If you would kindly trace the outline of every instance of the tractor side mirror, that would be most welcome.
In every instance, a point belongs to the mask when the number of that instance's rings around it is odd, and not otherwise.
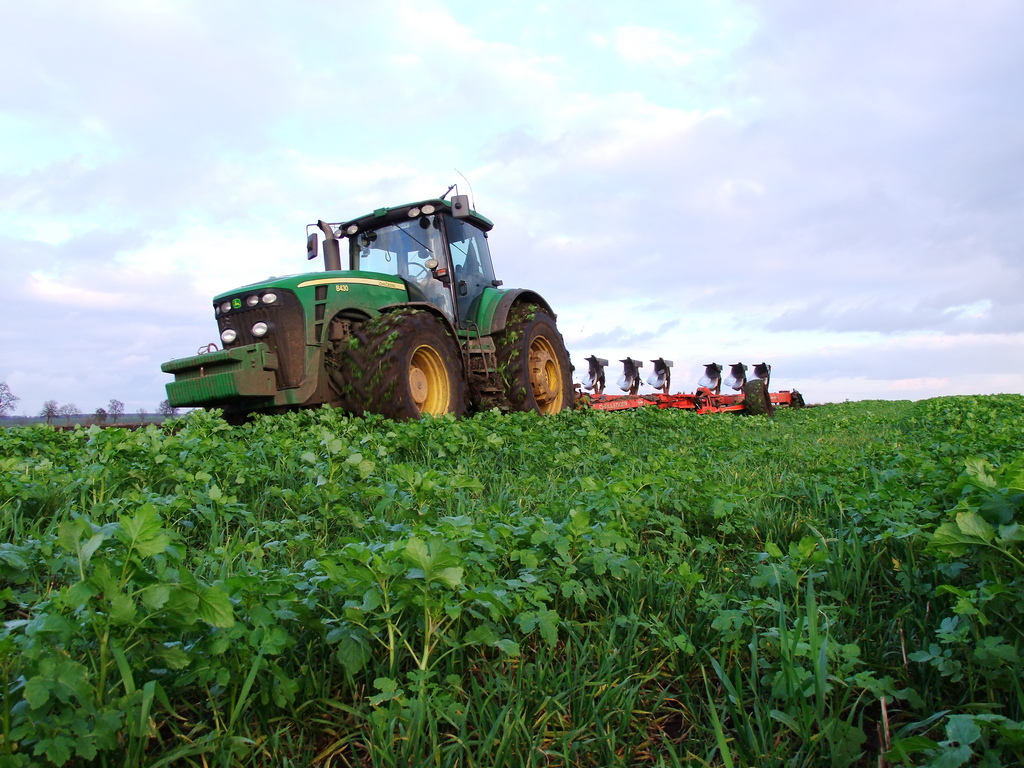
[[[315,233],[311,233],[307,238],[307,259],[310,260],[316,258],[319,252],[319,248],[318,235]]]
[[[450,276],[447,269],[439,267],[439,263],[437,259],[431,258],[423,262],[424,267],[430,271],[432,276],[446,286],[450,284]]]

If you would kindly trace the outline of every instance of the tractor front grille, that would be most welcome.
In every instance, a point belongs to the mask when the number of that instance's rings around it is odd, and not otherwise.
[[[300,302],[294,292],[277,289],[263,289],[257,292],[251,291],[220,299],[218,306],[230,303],[236,306],[226,312],[218,311],[218,324],[221,335],[227,329],[233,329],[238,336],[230,343],[224,344],[225,350],[262,341],[278,356],[279,365],[277,375],[279,389],[295,388],[302,384],[304,376],[306,334],[304,313]],[[263,295],[268,293],[276,294],[277,300],[270,304],[262,302],[249,307],[245,299],[255,294]],[[263,337],[255,337],[252,332],[253,325],[261,321],[267,323],[269,330]]]

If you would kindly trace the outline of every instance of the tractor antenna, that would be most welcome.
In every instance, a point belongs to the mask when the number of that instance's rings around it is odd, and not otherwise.
[[[457,184],[453,184],[448,187],[448,188],[445,193],[442,194],[439,199],[443,201],[452,190],[457,188]]]
[[[455,170],[466,182],[470,190],[471,201],[471,205],[472,209],[476,210],[475,201],[475,196],[473,192],[472,187],[468,179],[457,168],[453,170]]]

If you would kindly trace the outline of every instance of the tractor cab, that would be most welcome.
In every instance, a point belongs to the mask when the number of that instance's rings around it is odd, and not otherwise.
[[[316,225],[324,235],[324,258],[327,271],[346,270],[377,273],[398,277],[403,281],[412,300],[429,303],[441,310],[457,328],[465,328],[474,321],[473,304],[483,293],[484,289],[502,285],[495,277],[487,242],[487,233],[492,227],[491,221],[470,210],[467,196],[457,194],[451,202],[439,199],[393,208],[379,209],[372,214],[339,224],[320,222]],[[308,257],[315,258],[318,246],[318,234],[313,232],[308,235]],[[338,238],[348,238],[347,258],[343,266]]]

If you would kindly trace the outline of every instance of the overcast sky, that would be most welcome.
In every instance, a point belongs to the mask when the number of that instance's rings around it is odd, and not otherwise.
[[[216,339],[211,296],[268,276],[305,272],[305,225],[439,195],[454,181],[494,223],[491,253],[505,286],[535,288],[553,304],[579,375],[586,356],[623,357],[672,359],[676,390],[691,391],[705,363],[770,362],[774,388],[798,388],[810,402],[1024,391],[1024,5],[1016,0],[957,2],[938,0],[623,2],[318,1],[36,0],[0,4],[0,266],[6,295],[0,327],[0,376],[21,399],[18,413],[36,414],[47,398],[91,412],[114,398],[151,411],[166,396],[160,364]]]

